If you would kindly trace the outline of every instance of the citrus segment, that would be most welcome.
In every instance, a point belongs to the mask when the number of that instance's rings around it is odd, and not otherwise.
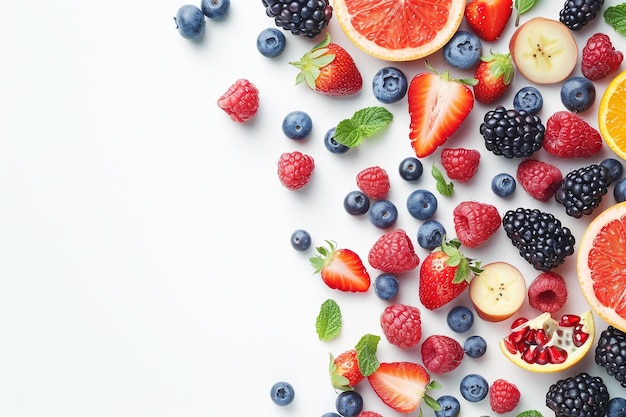
[[[602,96],[599,107],[598,116],[598,124],[600,132],[606,144],[621,158],[626,160],[626,119],[623,114],[626,114],[626,70],[617,75],[609,84]]]
[[[339,24],[346,35],[358,48],[375,57],[390,61],[410,61],[425,57],[442,48],[458,29],[462,21],[466,0],[334,0],[333,7]]]

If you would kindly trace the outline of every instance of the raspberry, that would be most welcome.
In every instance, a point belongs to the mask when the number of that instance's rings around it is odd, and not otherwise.
[[[501,224],[501,217],[496,207],[489,204],[472,201],[466,201],[458,204],[453,211],[453,218],[457,237],[463,245],[472,248],[479,246],[489,239],[499,228]]]
[[[503,379],[496,379],[491,385],[489,389],[489,398],[491,407],[494,412],[499,414],[503,414],[513,411],[519,402],[521,395],[519,390],[516,385]]]
[[[236,122],[244,122],[254,117],[258,111],[259,103],[259,92],[255,85],[245,79],[239,79],[218,99],[217,104],[222,109]]]
[[[441,162],[449,179],[461,182],[467,182],[474,176],[478,168],[480,157],[480,152],[474,149],[454,148],[444,148],[441,153]]]
[[[583,48],[582,53],[581,69],[583,76],[593,81],[603,79],[618,69],[624,57],[622,52],[615,49],[611,42],[609,36],[603,33],[596,33],[589,38],[586,44]]]
[[[525,191],[532,197],[542,202],[546,202],[553,197],[560,185],[563,177],[559,168],[552,164],[533,159],[526,159],[519,164],[517,170],[517,180]]]
[[[543,272],[536,277],[528,287],[528,298],[530,306],[537,309],[542,312],[548,312],[552,313],[561,309],[567,300],[568,293],[565,280],[562,276],[554,272]]]
[[[599,132],[586,121],[576,114],[568,111],[558,111],[549,117],[546,123],[546,130],[542,147],[549,153],[558,157],[565,158],[588,157],[595,155],[602,149],[602,138]]]
[[[456,340],[448,336],[442,335],[431,335],[424,340],[421,347],[421,353],[424,366],[433,373],[442,374],[449,372],[457,368],[461,363],[464,356],[464,350],[460,343]]]
[[[420,260],[414,249],[413,243],[404,230],[400,229],[396,229],[385,233],[376,241],[370,250],[368,256],[368,261],[372,267],[386,273],[396,274],[406,272],[415,269],[418,265]]]
[[[314,169],[314,159],[310,156],[294,150],[294,152],[281,154],[278,164],[278,175],[281,182],[285,187],[291,190],[296,190],[301,188],[308,183]]]
[[[416,307],[402,304],[394,304],[386,307],[381,315],[380,320],[382,329],[389,343],[404,349],[411,348],[419,343],[422,335],[420,310]]]
[[[357,187],[370,198],[375,199],[382,199],[386,197],[390,187],[389,178],[387,172],[379,166],[374,166],[365,169],[358,173],[356,177]]]

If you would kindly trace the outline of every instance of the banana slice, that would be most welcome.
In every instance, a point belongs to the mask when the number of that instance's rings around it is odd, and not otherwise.
[[[520,309],[526,297],[526,284],[522,274],[517,268],[506,262],[494,262],[482,267],[483,272],[473,277],[469,286],[469,295],[476,311],[481,318],[487,321],[496,322],[504,320],[510,317]]]

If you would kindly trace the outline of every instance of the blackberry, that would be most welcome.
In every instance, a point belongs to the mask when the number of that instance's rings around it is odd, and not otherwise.
[[[499,104],[496,108],[487,112],[480,126],[480,132],[483,136],[486,148],[496,155],[503,156],[508,159],[529,157],[538,150],[541,149],[545,133],[545,127],[542,123],[539,117],[524,110],[519,111],[512,109],[508,110]]]
[[[268,16],[274,18],[276,25],[290,32],[295,35],[302,35],[308,38],[314,38],[326,28],[332,16],[333,9],[328,0],[262,0],[263,5],[266,7],[266,12]]]
[[[559,13],[559,20],[568,27],[571,31],[579,31],[584,26],[595,18],[603,6],[604,0],[566,0],[563,7]]]
[[[503,217],[503,228],[514,246],[519,250],[519,254],[536,269],[547,272],[564,263],[566,257],[574,253],[575,238],[569,228],[562,226],[560,221],[554,215],[535,209],[519,208],[507,211]]]
[[[626,333],[612,326],[608,326],[600,335],[595,350],[595,363],[605,368],[608,375],[613,377],[619,382],[622,387],[626,387]]]
[[[602,379],[597,376],[592,376],[585,372],[582,372],[574,376],[559,380],[550,386],[546,396],[546,405],[555,413],[555,417],[603,417],[609,401],[609,395],[608,390]]]
[[[578,218],[584,215],[590,215],[600,204],[603,196],[607,193],[608,187],[611,183],[611,176],[609,170],[604,166],[597,164],[592,164],[569,172],[563,179],[560,186],[555,193],[555,200],[564,206],[567,215]]]

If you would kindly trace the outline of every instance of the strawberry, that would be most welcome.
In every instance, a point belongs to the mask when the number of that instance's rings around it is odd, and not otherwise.
[[[500,228],[502,220],[497,208],[490,204],[473,201],[465,201],[458,204],[453,211],[453,218],[456,234],[459,241],[465,246],[472,248],[477,247],[485,242]]]
[[[290,190],[296,190],[302,188],[309,182],[315,166],[314,160],[310,155],[304,154],[298,151],[286,152],[281,155],[278,162],[278,173],[279,179],[284,186]]]
[[[430,310],[435,310],[455,299],[466,289],[472,277],[481,272],[480,263],[463,255],[459,250],[461,243],[457,238],[448,241],[444,238],[441,246],[432,251],[423,261],[420,270],[420,278],[418,290],[420,300],[423,306]]]
[[[478,82],[473,86],[475,99],[479,102],[486,104],[492,103],[502,97],[509,88],[515,72],[513,62],[510,53],[502,54],[493,53],[482,57],[475,71],[474,77]]]
[[[457,368],[461,363],[464,357],[464,351],[463,347],[457,340],[445,335],[434,334],[427,337],[421,345],[421,354],[424,365],[429,371],[438,374],[443,374],[451,371]]]
[[[362,411],[355,417],[383,417],[382,415],[376,412],[372,411]]]
[[[380,317],[380,323],[384,334],[390,344],[397,346],[403,349],[407,349],[417,345],[420,341],[422,336],[421,317],[419,309],[413,306],[402,304],[393,304],[386,307]]]
[[[360,91],[363,83],[361,74],[350,54],[340,45],[331,42],[330,36],[327,32],[325,39],[315,46],[308,52],[303,55],[299,61],[289,63],[300,70],[296,78],[296,84],[304,83],[313,90],[328,96],[344,96],[354,94]]]
[[[324,283],[330,288],[348,292],[364,292],[368,290],[370,285],[370,276],[358,254],[349,249],[337,249],[332,241],[327,241],[328,247],[321,246],[316,248],[318,255],[308,258],[311,264],[315,269],[315,273],[319,272]]]
[[[332,384],[335,389],[343,391],[347,390],[351,390],[361,382],[364,378],[358,366],[356,349],[351,349],[342,353],[336,357],[330,356],[330,362],[329,371]]]
[[[356,177],[357,187],[371,199],[382,199],[386,197],[389,191],[390,187],[389,177],[386,171],[382,168],[378,166],[372,166],[364,169],[358,173]]]
[[[397,229],[385,233],[377,240],[369,251],[368,258],[370,265],[374,268],[387,273],[403,273],[415,269],[421,261],[415,252],[413,244],[411,240],[403,229]]]
[[[532,197],[541,202],[546,202],[553,197],[556,191],[559,187],[563,178],[562,173],[558,167],[549,163],[533,159],[526,159],[518,165],[516,176],[519,183],[526,192]]]
[[[471,111],[474,105],[474,97],[472,91],[468,86],[476,82],[472,79],[457,79],[452,77],[447,70],[442,74],[436,72],[429,67],[431,71],[417,74],[411,81],[408,89],[407,96],[410,119],[410,134],[411,144],[418,158],[430,155],[440,146],[444,144],[452,134],[456,132]]]
[[[489,389],[489,399],[492,410],[498,414],[504,414],[513,411],[520,401],[521,393],[515,384],[503,379],[496,379],[491,385]]]
[[[558,111],[548,118],[546,122],[546,129],[542,146],[545,150],[551,154],[561,158],[589,157],[597,154],[602,148],[603,141],[599,132],[585,120],[578,115],[572,112],[563,110]]]
[[[582,50],[581,69],[583,76],[593,81],[603,79],[618,69],[622,62],[624,57],[623,52],[617,51],[613,45],[609,36],[603,33],[594,33],[587,41]]]
[[[246,79],[239,79],[233,83],[223,95],[217,101],[218,107],[225,111],[233,121],[241,123],[253,118],[257,113],[259,106],[259,92],[256,86]]]
[[[504,30],[512,14],[513,8],[513,0],[474,0],[469,2],[466,6],[464,14],[467,22],[471,29],[482,39],[488,41],[494,41],[498,39]]]
[[[451,180],[455,180],[459,182],[467,182],[474,176],[478,168],[480,160],[480,152],[474,149],[456,148],[444,148],[441,153],[441,163],[447,175]]]

